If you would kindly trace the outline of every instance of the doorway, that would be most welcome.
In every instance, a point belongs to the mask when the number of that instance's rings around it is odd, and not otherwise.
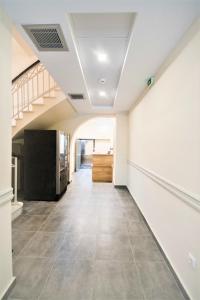
[[[81,170],[87,170],[90,175],[92,181],[93,161],[94,155],[98,155],[103,156],[109,155],[113,156],[114,142],[115,118],[111,117],[97,117],[89,120],[80,125],[75,132],[72,138],[71,149],[71,162],[72,172],[78,172]]]
[[[75,162],[75,170],[77,171],[80,169],[91,169],[92,165],[92,154],[94,151],[95,143],[95,139],[77,139],[76,142],[76,146],[75,153],[76,157]]]

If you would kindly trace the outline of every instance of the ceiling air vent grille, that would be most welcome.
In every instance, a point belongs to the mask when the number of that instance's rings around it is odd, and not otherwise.
[[[68,51],[68,48],[66,43],[64,37],[62,30],[59,24],[40,24],[42,25],[36,24],[38,25],[23,25],[23,27],[32,41],[39,51]]]
[[[73,100],[84,100],[84,95],[82,94],[69,94],[69,95],[72,101]]]

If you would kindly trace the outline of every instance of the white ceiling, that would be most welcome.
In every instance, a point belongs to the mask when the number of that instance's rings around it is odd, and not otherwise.
[[[58,0],[0,0],[16,26],[18,30],[61,87],[67,93],[84,93],[85,101],[72,101],[74,108],[80,113],[109,113],[128,110],[145,88],[146,80],[149,76],[154,75],[180,40],[189,27],[200,14],[200,0],[194,0],[100,0]],[[38,52],[22,28],[22,24],[60,24],[70,52]],[[91,53],[98,47],[108,54],[110,63],[107,67],[100,65]],[[97,97],[99,86],[96,80],[102,76],[107,78],[105,86],[108,98]],[[129,39],[128,50],[125,58],[125,53],[127,48],[128,36],[134,17],[134,25]],[[116,89],[117,93],[115,98]]]
[[[111,13],[103,14],[88,14],[71,14],[73,32],[74,32],[78,53],[86,81],[91,104],[95,106],[113,107],[119,80],[126,54],[130,35],[133,25],[133,14],[131,13],[109,14]],[[98,57],[102,58],[103,54],[103,61],[99,61]],[[102,78],[105,82],[104,84],[100,83]]]

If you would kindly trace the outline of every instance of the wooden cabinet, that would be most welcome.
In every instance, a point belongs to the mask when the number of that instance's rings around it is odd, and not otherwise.
[[[94,154],[92,160],[93,165],[92,168],[92,180],[95,182],[112,182],[113,170],[113,155]]]

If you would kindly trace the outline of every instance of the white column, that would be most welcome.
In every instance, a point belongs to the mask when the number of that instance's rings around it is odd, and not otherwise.
[[[125,113],[120,113],[116,115],[116,117],[115,138],[114,139],[114,164],[113,177],[114,185],[118,185],[125,186],[127,185],[127,165],[128,145],[128,115]]]
[[[11,201],[12,196],[11,181],[11,39],[10,22],[0,7],[0,79],[0,300],[2,298],[14,280],[12,272],[12,257],[11,234]]]

